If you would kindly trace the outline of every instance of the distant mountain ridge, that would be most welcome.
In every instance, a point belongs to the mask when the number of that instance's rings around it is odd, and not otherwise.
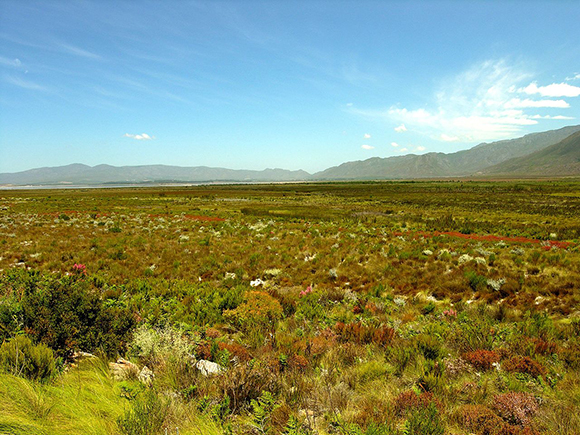
[[[73,164],[65,166],[40,168],[11,174],[0,174],[0,184],[21,185],[47,185],[70,184],[78,185],[118,183],[123,184],[173,182],[205,182],[220,181],[224,182],[233,181],[300,181],[309,178],[310,174],[304,171],[292,171],[281,169],[266,169],[261,171],[243,170],[236,170],[201,166],[195,167],[185,167],[161,165],[128,166],[118,167],[107,165],[98,165],[93,167],[82,164]]]
[[[158,165],[130,166],[117,167],[103,164],[92,167],[82,164],[73,164],[65,166],[39,168],[21,172],[0,174],[0,185],[79,185],[165,183],[248,182],[282,182],[328,180],[412,179],[475,176],[511,175],[528,176],[555,176],[580,175],[580,125],[549,131],[530,134],[520,138],[480,144],[470,149],[448,154],[442,153],[413,154],[386,158],[375,157],[366,160],[349,162],[312,174],[302,170],[292,171],[278,168],[259,171],[251,170],[236,170],[203,166],[189,167]]]
[[[430,153],[419,155],[410,154],[403,156],[384,158],[375,157],[362,161],[348,162],[314,174],[313,178],[319,180],[379,179],[458,177],[476,175],[486,168],[514,158],[524,156],[558,143],[572,134],[580,130],[580,125],[545,132],[529,134],[520,138],[489,143],[482,143],[470,149],[448,154],[442,153]]]

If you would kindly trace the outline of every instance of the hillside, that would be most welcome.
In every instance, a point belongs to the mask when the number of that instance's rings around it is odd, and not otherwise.
[[[520,138],[489,143],[482,143],[470,149],[449,154],[441,153],[429,153],[421,155],[409,155],[385,158],[373,158],[362,161],[348,162],[341,165],[324,170],[313,175],[314,179],[324,180],[333,179],[376,179],[399,178],[421,178],[444,177],[472,175],[489,167],[514,158],[521,157],[553,145],[580,130],[580,126],[569,126],[561,129],[527,135]]]
[[[580,131],[575,133],[556,144],[526,156],[511,159],[499,164],[486,169],[482,173],[488,175],[535,176],[576,176],[580,175]]]

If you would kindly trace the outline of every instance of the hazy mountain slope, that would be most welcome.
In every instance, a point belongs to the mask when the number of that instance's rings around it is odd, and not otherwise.
[[[461,176],[474,174],[490,166],[498,164],[509,159],[526,155],[555,144],[572,134],[580,130],[580,125],[545,132],[530,134],[520,138],[489,143],[482,143],[470,149],[450,154],[438,153],[430,153],[422,155],[411,155],[383,158],[373,158],[362,161],[348,162],[341,165],[324,170],[313,175],[313,179],[364,179],[399,178],[419,178]]]
[[[485,175],[497,175],[542,176],[576,176],[580,175],[580,131],[575,133],[556,144],[523,157],[514,158],[488,168],[481,172]]]
[[[289,181],[306,180],[311,175],[304,171],[291,171],[280,169],[267,169],[262,171],[238,170],[204,167],[183,167],[159,165],[133,166],[118,167],[107,165],[100,165],[93,167],[80,164],[73,164],[65,166],[50,168],[42,168],[10,174],[0,174],[0,184],[26,185],[31,184],[85,184],[160,182],[167,181],[194,182],[223,181]]]

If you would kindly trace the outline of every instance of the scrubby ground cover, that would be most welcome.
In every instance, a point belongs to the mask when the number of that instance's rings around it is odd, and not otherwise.
[[[0,191],[0,433],[144,433],[399,434],[580,434],[580,196],[580,181],[521,182],[413,182],[241,185],[158,188]],[[139,382],[136,372],[121,380],[112,378],[106,364],[121,356],[153,372],[153,382]],[[195,365],[203,359],[221,365],[221,372],[207,377]],[[76,351],[91,352],[99,357],[79,363],[73,358]]]

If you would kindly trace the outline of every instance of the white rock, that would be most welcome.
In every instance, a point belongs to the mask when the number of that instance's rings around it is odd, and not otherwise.
[[[219,374],[226,370],[225,368],[217,363],[206,360],[199,360],[196,364],[196,368],[205,376],[209,376],[215,374]]]

